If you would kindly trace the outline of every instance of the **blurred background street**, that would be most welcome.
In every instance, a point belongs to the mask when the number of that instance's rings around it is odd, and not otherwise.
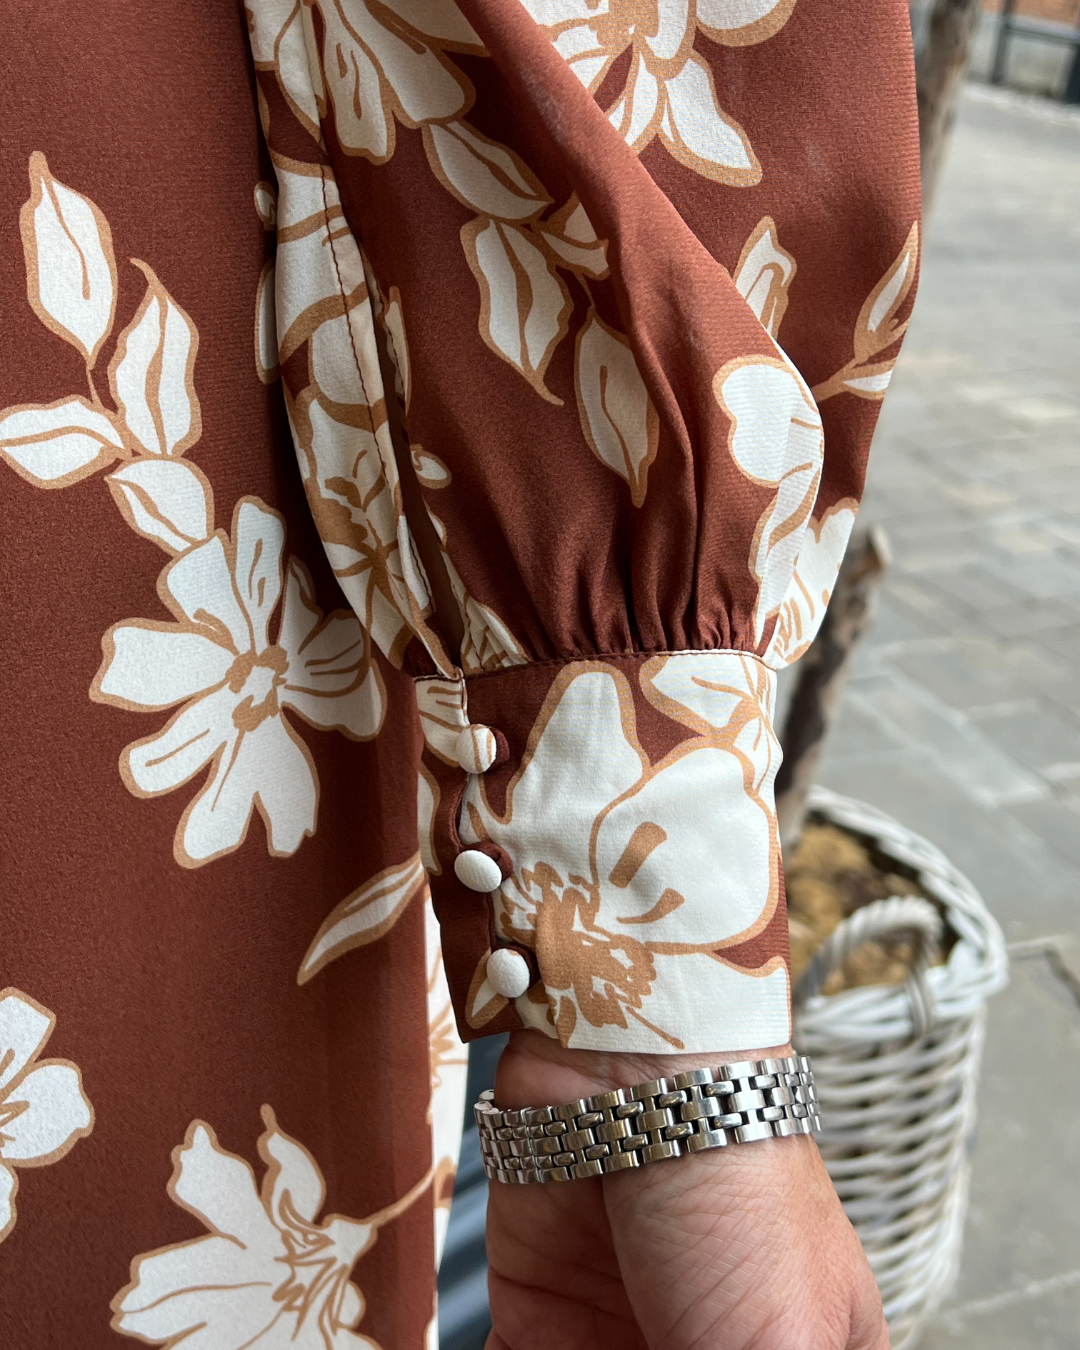
[[[880,423],[861,521],[884,525],[894,554],[873,627],[863,644],[819,778],[826,786],[878,806],[937,844],[979,887],[1012,944],[1063,934],[1077,940],[1067,960],[1080,978],[1080,110],[1027,92],[967,84],[938,197],[926,226],[922,279],[915,316]],[[991,1004],[970,1206],[960,1281],[919,1342],[925,1350],[1078,1350],[1080,1346],[1080,1001],[1043,955],[1021,949],[1014,956],[1011,986]],[[467,1151],[443,1283],[443,1350],[480,1350],[484,1333],[482,1250],[483,1186]],[[1061,92],[1071,70],[1072,48],[1017,43],[1010,58],[1012,83],[1044,94]],[[993,24],[986,20],[977,40],[972,73],[985,77],[993,58]],[[484,1079],[494,1046],[483,1042],[476,1078]]]
[[[978,886],[1011,942],[1056,934],[1080,935],[1080,112],[1039,98],[967,85],[939,194],[926,227],[922,278],[915,314],[876,435],[862,519],[884,525],[894,554],[873,627],[863,644],[820,779],[831,788],[873,803],[936,843]],[[1014,959],[1011,985],[991,1006],[961,1281],[920,1344],[929,1350],[1078,1350],[1080,1339],[1080,1005],[1042,957]]]

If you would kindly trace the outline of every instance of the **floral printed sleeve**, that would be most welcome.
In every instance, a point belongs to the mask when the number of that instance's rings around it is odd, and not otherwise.
[[[261,116],[278,183],[276,277],[261,288],[269,364],[278,361],[308,501],[335,577],[388,662],[413,677],[425,747],[418,788],[421,857],[430,877],[458,1025],[465,1039],[526,1025],[573,1045],[608,1050],[742,1051],[784,1042],[790,1033],[787,933],[772,787],[780,756],[772,722],[776,670],[803,654],[821,620],[855,517],[870,437],[908,318],[918,260],[917,152],[906,5],[831,0],[247,0]]]

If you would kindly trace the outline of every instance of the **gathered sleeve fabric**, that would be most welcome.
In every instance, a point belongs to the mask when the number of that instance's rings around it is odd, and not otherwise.
[[[247,0],[262,122],[276,174],[277,275],[265,280],[260,359],[280,369],[309,503],[336,578],[376,644],[414,679],[425,750],[418,781],[418,821],[459,1027],[465,1039],[529,1025],[574,1046],[620,1051],[728,1051],[783,1044],[790,1033],[787,923],[772,788],[780,753],[772,723],[776,669],[802,655],[819,625],[855,518],[871,434],[909,316],[918,263],[918,157],[910,37],[904,0],[490,0]]]

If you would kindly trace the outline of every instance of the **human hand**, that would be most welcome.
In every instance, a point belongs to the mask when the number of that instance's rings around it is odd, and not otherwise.
[[[889,1350],[877,1287],[812,1139],[802,1136],[737,1145],[606,1177],[540,1186],[492,1186],[487,1231],[493,1328],[485,1350]],[[700,1066],[709,1056],[651,1056],[568,1051],[536,1031],[514,1032],[498,1068],[495,1103],[503,1108],[553,1104]],[[715,1062],[789,1055],[789,1047],[713,1056]]]

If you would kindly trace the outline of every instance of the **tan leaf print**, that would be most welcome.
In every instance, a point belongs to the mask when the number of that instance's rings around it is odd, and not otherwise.
[[[463,204],[481,215],[511,221],[520,221],[533,217],[551,203],[551,198],[521,159],[506,147],[482,135],[465,123],[457,122],[444,125],[432,124],[424,127],[424,141],[431,167],[446,189]]]
[[[578,337],[576,347],[575,380],[581,426],[596,457],[628,482],[634,506],[640,507],[645,500],[648,470],[657,453],[660,421],[642,380],[628,339],[607,325],[592,310]]]
[[[480,336],[490,349],[514,366],[543,398],[552,403],[562,402],[545,387],[544,376],[555,348],[567,331],[571,300],[564,283],[547,256],[523,230],[496,220],[478,220],[462,227],[462,239],[468,261],[481,292]]]
[[[83,397],[70,397],[45,405],[33,404],[17,405],[0,412],[0,454],[22,477],[39,488],[59,488],[77,482],[126,454],[121,435],[112,417],[103,409],[92,405]]]
[[[122,515],[136,532],[156,543],[168,553],[177,554],[209,538],[213,530],[214,512],[212,488],[203,472],[185,460],[138,458],[109,475],[105,480]]]
[[[761,642],[767,620],[776,613],[787,591],[818,490],[823,459],[823,434],[820,415],[809,391],[791,363],[777,358],[735,358],[715,375],[713,386],[717,401],[731,420],[729,451],[742,473],[759,486],[772,489],[773,495],[758,521],[749,559],[749,570],[760,586],[754,614],[755,642]]]
[[[792,255],[781,247],[774,221],[769,217],[763,217],[745,244],[733,277],[736,287],[769,334],[775,339],[788,305],[790,286],[796,273],[796,263]]]
[[[116,267],[109,225],[99,208],[90,200],[53,178],[44,155],[35,151],[29,162],[31,197],[21,210],[20,223],[26,267],[29,303],[45,326],[79,350],[91,369],[112,326],[116,299]]]
[[[458,50],[482,52],[482,44],[451,0],[431,0],[426,4],[401,2],[369,6],[361,0],[320,0],[318,7],[323,21],[322,74],[333,112],[336,134],[343,150],[381,164],[392,156],[396,144],[396,122],[414,129],[432,121],[445,122],[463,115],[472,101],[472,87],[464,75],[440,50],[444,45]]]
[[[385,868],[337,904],[320,927],[301,963],[296,983],[304,984],[331,962],[348,951],[377,940],[387,933],[410,902],[427,893],[426,875],[418,852],[404,863]]]
[[[814,387],[813,393],[818,402],[844,392],[866,399],[879,400],[883,398],[890,382],[896,357],[881,358],[880,354],[901,339],[908,326],[908,321],[899,322],[896,316],[911,290],[917,270],[919,246],[919,227],[917,221],[912,227],[898,256],[864,302],[856,323],[853,342],[854,358],[829,379]]]
[[[147,264],[132,258],[132,262],[147,278],[147,288],[142,304],[127,328],[121,333],[109,370],[110,388],[126,426],[141,453],[179,456],[201,436],[201,413],[193,382],[193,371],[198,345],[198,333],[189,317],[173,299]]]

